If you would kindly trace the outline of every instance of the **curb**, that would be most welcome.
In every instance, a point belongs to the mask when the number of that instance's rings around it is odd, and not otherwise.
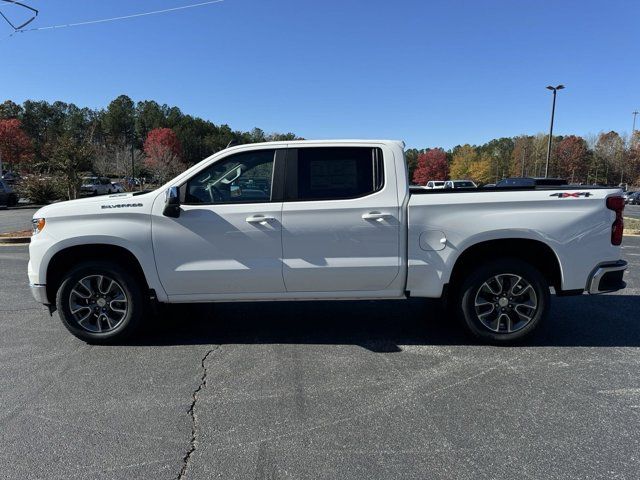
[[[19,244],[26,244],[30,243],[30,241],[31,237],[0,237],[0,245]]]

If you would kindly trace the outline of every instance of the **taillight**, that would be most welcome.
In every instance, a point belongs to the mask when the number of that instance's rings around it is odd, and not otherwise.
[[[624,224],[623,213],[625,203],[623,197],[616,196],[606,198],[606,204],[607,208],[614,211],[616,215],[614,223],[612,224],[611,233],[611,241],[612,245],[621,245],[623,237]]]

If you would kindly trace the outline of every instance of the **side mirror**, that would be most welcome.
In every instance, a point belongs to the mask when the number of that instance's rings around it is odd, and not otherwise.
[[[165,204],[163,212],[163,215],[168,217],[177,218],[180,216],[180,200],[179,191],[178,187],[174,186],[167,189],[165,196]]]

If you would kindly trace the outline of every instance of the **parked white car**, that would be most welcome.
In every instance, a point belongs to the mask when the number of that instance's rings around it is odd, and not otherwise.
[[[112,184],[109,178],[103,177],[84,177],[82,180],[81,193],[85,194],[94,195],[102,195],[114,193],[114,188],[113,190]]]
[[[444,189],[445,187],[445,181],[428,181],[425,187],[425,188],[430,189]]]
[[[402,141],[280,141],[231,147],[208,158],[156,190],[69,201],[46,206],[34,214],[28,273],[34,298],[56,310],[71,333],[90,343],[119,341],[139,328],[154,301],[165,303],[278,300],[397,299],[412,297],[444,298],[473,334],[485,341],[506,344],[528,335],[542,322],[549,308],[551,286],[558,295],[594,294],[622,289],[626,263],[620,259],[624,203],[619,189],[561,186],[499,191],[479,189],[409,189]]]

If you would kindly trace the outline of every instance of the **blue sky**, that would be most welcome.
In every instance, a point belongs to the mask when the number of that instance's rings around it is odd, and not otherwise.
[[[536,133],[548,129],[551,96],[544,86],[563,82],[568,88],[559,93],[555,134],[587,134],[607,130],[631,132],[632,111],[640,108],[640,1],[503,1],[253,0],[226,0],[219,4],[172,13],[102,24],[20,34],[5,38],[12,30],[0,23],[0,98],[21,102],[27,99],[61,100],[100,109],[120,93],[137,100],[150,99],[177,106],[187,113],[245,130],[258,126],[267,131],[292,131],[307,138],[399,138],[412,147],[453,146],[464,143],[482,143],[496,137]],[[199,0],[92,1],[84,0],[21,0],[41,10],[33,27],[110,17],[185,5]],[[1,10],[17,19],[18,10],[0,5]]]

